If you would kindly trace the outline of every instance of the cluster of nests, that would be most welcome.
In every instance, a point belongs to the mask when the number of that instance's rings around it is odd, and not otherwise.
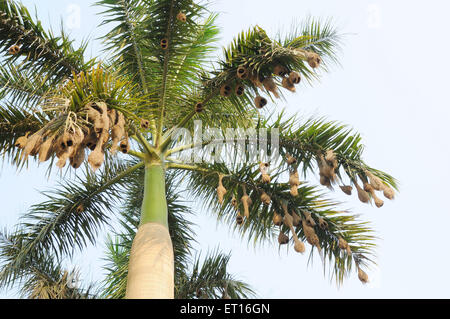
[[[305,253],[305,245],[298,237],[294,227],[302,226],[303,232],[307,242],[318,249],[319,253],[321,252],[320,240],[315,230],[316,226],[324,231],[328,230],[329,224],[321,217],[313,218],[311,213],[307,211],[302,211],[299,215],[296,211],[289,212],[287,205],[282,204],[284,215],[274,212],[273,219],[273,224],[280,227],[280,232],[278,238],[278,244],[283,245],[288,244],[290,240],[289,236],[284,233],[282,229],[283,224],[291,231],[295,251],[301,253]],[[364,183],[364,190],[354,180],[353,183],[357,186],[359,199],[366,203],[370,200],[369,192],[374,199],[377,207],[381,207],[380,199],[375,196],[375,190],[383,190],[386,197],[393,200],[394,191],[377,177],[368,171],[365,172],[370,182]],[[337,180],[336,171],[338,165],[335,153],[331,150],[328,150],[325,155],[318,155],[321,180],[322,184],[329,186]],[[241,226],[244,222],[244,218],[248,219],[252,201],[247,193],[245,185],[242,185],[243,194],[240,200],[242,204],[244,215],[241,215],[238,201],[233,195],[231,204],[237,212],[236,223]],[[290,194],[293,196],[298,196],[298,188],[300,184],[299,175],[297,169],[297,159],[286,153],[286,161],[289,166],[289,176]],[[259,168],[261,175],[261,183],[268,184],[272,181],[268,171],[269,163],[260,163]],[[220,174],[217,190],[218,200],[222,206],[227,191],[223,184],[224,175]],[[353,254],[349,245],[345,239],[341,237],[337,237],[336,244],[340,250],[345,251],[349,256]],[[260,199],[264,205],[270,205],[272,200],[270,196],[262,189]],[[358,272],[358,277],[362,283],[368,283],[368,276],[357,264]],[[341,189],[347,194],[351,194],[352,186],[341,186]]]
[[[54,154],[58,159],[57,166],[63,168],[66,164],[68,159],[73,168],[79,168],[85,159],[87,149],[91,151],[88,157],[88,161],[93,170],[100,168],[104,161],[104,152],[110,138],[112,146],[110,150],[113,155],[119,150],[124,153],[128,153],[130,149],[128,134],[125,127],[126,124],[124,116],[121,112],[114,109],[108,109],[106,103],[102,102],[93,102],[85,105],[86,119],[89,124],[87,127],[82,127],[75,123],[67,122],[65,128],[55,132],[49,128],[51,122],[35,133],[30,136],[30,132],[18,138],[15,145],[23,150],[22,156],[38,156],[40,162],[44,162],[50,159]]]
[[[382,192],[385,197],[390,200],[394,199],[394,190],[386,184],[378,177],[367,170],[363,170],[366,177],[359,175],[359,177],[363,184],[363,188],[359,185],[356,178],[352,178],[351,181],[356,187],[359,200],[364,203],[369,203],[372,197],[376,206],[379,208],[384,205],[384,201],[376,196],[376,191]],[[327,150],[325,154],[318,154],[318,163],[320,175],[320,183],[323,185],[331,188],[332,184],[336,183],[339,181],[336,173],[338,168],[338,163],[336,155],[333,150]],[[340,185],[341,190],[346,194],[351,196],[353,188],[351,185]]]
[[[304,218],[302,218],[295,212],[289,213],[287,207],[283,205],[284,213],[284,217],[276,212],[274,212],[273,223],[278,226],[286,225],[291,230],[294,241],[294,247],[295,251],[302,253],[306,250],[302,241],[299,240],[293,227],[299,226],[301,222],[308,242],[316,247],[320,250],[319,240],[313,228],[316,224],[310,213],[304,212]],[[231,204],[237,211],[236,221],[238,225],[242,225],[244,221],[244,216],[247,220],[249,217],[250,207],[252,204],[252,199],[248,196],[245,185],[242,185],[243,195],[240,200],[242,204],[244,215],[241,215],[239,208],[239,201],[233,196]],[[298,188],[300,184],[298,170],[292,166],[297,162],[295,158],[287,154],[286,158],[287,162],[290,166],[290,179],[289,177],[290,192],[292,196],[298,196]],[[261,175],[261,179],[262,183],[267,184],[271,183],[271,178],[268,172],[269,163],[260,163],[259,168]],[[218,201],[222,206],[224,198],[227,191],[223,184],[224,175],[219,175],[219,180],[217,189]],[[262,189],[260,199],[264,205],[270,205],[272,201],[271,197]],[[283,245],[289,243],[289,237],[282,232],[280,227],[280,234],[278,238],[279,245]],[[328,228],[326,221],[321,218],[319,220],[319,226],[324,229]]]
[[[244,65],[242,65],[237,68],[236,75],[239,80],[250,80],[255,86],[261,90],[265,89],[267,91],[273,94],[276,98],[280,97],[277,84],[272,76],[262,78]],[[299,73],[295,71],[290,71],[285,67],[281,65],[277,65],[273,68],[272,73],[282,78],[282,87],[292,92],[296,92],[295,85],[300,84],[301,78]],[[242,96],[246,90],[243,84],[238,83],[233,86],[230,84],[223,84],[220,88],[220,94],[224,97],[230,97],[233,93],[237,96]],[[307,61],[311,68],[317,68],[321,62],[321,58],[317,53],[311,52],[307,52]],[[259,95],[254,98],[254,104],[256,108],[260,109],[267,105],[267,99]],[[196,106],[196,112],[200,112],[203,108],[199,102]]]

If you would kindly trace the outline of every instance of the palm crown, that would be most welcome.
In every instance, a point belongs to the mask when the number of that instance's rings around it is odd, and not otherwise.
[[[30,157],[64,168],[68,162],[75,169],[87,162],[96,173],[86,171],[79,184],[69,181],[60,184],[64,189],[46,203],[34,206],[16,232],[6,236],[5,241],[21,247],[14,253],[6,249],[0,280],[6,282],[23,274],[29,256],[44,259],[53,253],[58,259],[71,254],[75,246],[81,249],[95,240],[99,227],[108,222],[112,202],[118,199],[117,191],[138,180],[143,191],[140,214],[133,225],[139,229],[133,247],[161,247],[168,258],[161,261],[161,276],[168,279],[163,283],[131,266],[147,262],[152,256],[140,256],[131,246],[130,269],[127,296],[132,297],[171,297],[170,293],[155,294],[155,285],[166,285],[173,291],[173,274],[164,271],[172,267],[171,238],[177,257],[176,240],[163,230],[152,229],[152,235],[145,234],[144,226],[156,224],[167,230],[172,213],[168,205],[166,174],[174,174],[170,181],[185,188],[198,199],[203,201],[223,219],[256,242],[277,236],[280,244],[294,243],[294,250],[303,253],[305,240],[318,251],[324,262],[328,260],[338,283],[356,265],[360,280],[367,283],[367,277],[362,268],[372,261],[374,238],[368,225],[350,213],[337,210],[337,203],[326,198],[318,188],[299,181],[312,172],[319,173],[321,185],[331,188],[338,186],[350,196],[354,185],[360,201],[381,207],[384,203],[375,193],[379,191],[392,200],[397,183],[393,177],[369,166],[362,159],[363,147],[360,136],[344,125],[320,119],[301,121],[295,117],[286,118],[285,114],[266,116],[261,109],[270,107],[271,102],[304,81],[311,82],[335,60],[340,37],[328,22],[310,19],[284,38],[272,39],[258,26],[240,34],[223,52],[223,58],[211,65],[210,58],[218,32],[214,14],[208,14],[207,3],[198,4],[190,0],[102,0],[96,4],[105,7],[103,24],[110,25],[112,30],[103,38],[110,60],[85,59],[86,42],[76,50],[64,32],[59,37],[44,31],[40,23],[34,21],[23,5],[9,0],[0,2],[0,44],[5,53],[0,66],[1,97],[3,104],[0,110],[0,146],[6,158],[18,165],[25,165]],[[194,119],[210,127],[218,127],[221,137],[230,128],[254,129],[278,138],[278,158],[272,158],[270,164],[238,160],[240,151],[237,147],[226,161],[186,163],[177,156],[195,147],[200,157],[211,155],[202,146],[214,145],[212,140],[199,144],[172,139],[179,127],[194,135]],[[133,293],[137,278],[141,278],[151,292],[141,295]],[[115,155],[119,150],[133,159],[119,160]],[[216,147],[214,157],[220,157],[224,154]],[[145,174],[137,180],[136,171]]]

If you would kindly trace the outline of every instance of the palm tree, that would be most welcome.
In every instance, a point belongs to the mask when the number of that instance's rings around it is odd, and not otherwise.
[[[128,267],[126,298],[173,298],[175,278],[173,243],[170,234],[166,181],[167,174],[174,174],[178,191],[186,190],[250,240],[257,242],[277,237],[281,246],[293,242],[295,251],[303,253],[305,239],[311,246],[311,255],[316,249],[324,263],[328,263],[338,284],[354,268],[362,282],[369,280],[363,269],[373,262],[374,237],[369,226],[349,212],[339,210],[337,203],[326,198],[319,188],[300,181],[318,170],[321,184],[329,188],[339,187],[349,196],[355,186],[359,200],[381,207],[383,203],[376,191],[393,200],[396,182],[393,177],[366,164],[362,158],[361,136],[343,124],[313,118],[305,121],[272,112],[269,103],[302,82],[313,82],[336,58],[340,37],[328,21],[309,19],[286,36],[272,39],[258,26],[240,34],[223,52],[223,58],[212,64],[210,58],[218,32],[214,14],[208,14],[207,3],[195,3],[190,0],[101,0],[96,4],[105,7],[103,23],[112,27],[103,40],[110,59],[84,59],[85,43],[77,50],[64,32],[58,37],[44,31],[40,23],[34,21],[23,5],[7,0],[0,3],[0,45],[6,54],[0,65],[0,80],[3,105],[0,110],[0,146],[6,159],[20,166],[26,165],[30,157],[63,168],[68,160],[73,168],[79,168],[86,159],[94,172],[85,174],[82,190],[68,180],[60,186],[68,192],[66,198],[50,198],[48,202],[33,208],[31,214],[9,238],[20,243],[20,252],[3,263],[0,283],[11,281],[24,271],[29,257],[40,258],[53,254],[58,258],[71,255],[76,248],[83,249],[88,242],[94,242],[99,228],[109,220],[108,210],[121,196],[120,189],[127,188],[137,170],[144,170],[142,205],[137,233],[133,240]],[[197,119],[206,127],[215,129],[206,141],[179,137],[182,132],[186,137],[198,134]],[[226,149],[220,146],[220,140],[234,129],[245,130],[247,135],[227,141]],[[113,165],[118,150],[135,160],[136,164]],[[267,159],[255,160],[251,149],[256,142],[258,146],[266,146]],[[194,161],[186,161],[183,155],[194,148]]]

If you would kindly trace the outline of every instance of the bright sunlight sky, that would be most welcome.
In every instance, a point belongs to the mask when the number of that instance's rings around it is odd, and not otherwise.
[[[315,115],[349,124],[362,134],[366,147],[364,158],[370,165],[393,174],[400,182],[401,192],[394,201],[387,201],[382,209],[358,203],[356,196],[346,197],[337,192],[330,194],[332,198],[345,201],[341,208],[360,213],[363,220],[371,221],[379,239],[377,253],[378,267],[368,271],[372,283],[365,286],[358,281],[356,272],[339,288],[324,275],[319,259],[308,265],[308,254],[302,255],[295,253],[292,248],[279,251],[276,243],[260,247],[249,246],[223,224],[218,224],[214,216],[202,209],[201,203],[194,203],[197,239],[204,253],[219,246],[225,252],[233,251],[229,271],[250,284],[261,298],[449,298],[449,285],[450,252],[447,235],[450,216],[447,199],[448,194],[446,182],[450,179],[450,171],[445,166],[450,155],[448,125],[450,114],[448,99],[448,80],[444,77],[450,66],[448,37],[450,4],[446,1],[376,0],[371,1],[351,0],[340,1],[328,0],[317,1],[285,0],[216,0],[211,9],[221,13],[218,23],[222,30],[220,45],[227,45],[237,33],[257,24],[266,29],[273,36],[280,30],[289,31],[290,25],[308,16],[333,19],[334,23],[345,36],[343,49],[339,56],[341,65],[333,67],[314,87],[300,84],[296,94],[287,94],[287,101],[269,106],[305,118]],[[55,184],[56,178],[46,179],[44,166],[37,170],[32,166],[18,174],[14,167],[5,164],[0,172],[0,189],[2,208],[0,228],[11,227],[30,205],[43,198],[39,193]],[[95,1],[81,0],[22,0],[31,10],[36,6],[42,23],[57,30],[63,17],[65,26],[78,41],[89,35],[92,40],[104,34],[106,29],[96,27],[102,19],[94,14],[100,9],[89,6]],[[80,266],[87,280],[99,281],[103,275],[101,259],[104,249],[102,234],[96,247],[74,258],[69,264]],[[100,54],[98,42],[91,41],[88,53],[94,55]],[[0,292],[2,298],[17,298],[16,290]],[[80,21],[68,18],[80,10]],[[313,176],[311,181],[317,183],[317,177]]]

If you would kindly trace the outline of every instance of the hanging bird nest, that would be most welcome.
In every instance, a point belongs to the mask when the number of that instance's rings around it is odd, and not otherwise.
[[[227,192],[226,188],[223,186],[222,181],[224,176],[221,173],[219,176],[219,183],[217,188],[218,200],[220,205],[224,204],[223,203],[224,196]]]
[[[378,191],[382,191],[384,187],[384,184],[380,178],[372,174],[370,171],[366,170],[364,172],[369,179],[371,185],[374,189]]]
[[[44,162],[48,161],[53,154],[54,152],[54,146],[56,134],[55,134],[51,136],[47,136],[45,140],[40,147],[39,152],[39,160],[40,162]]]
[[[30,133],[31,132],[27,132],[25,135],[18,138],[15,143],[15,147],[17,147],[21,149],[24,149],[26,145],[28,140],[28,136]]]
[[[287,68],[283,67],[285,66],[280,65],[276,65],[273,70],[273,73],[278,76],[283,77],[285,77],[286,76],[288,72]]]
[[[72,155],[69,159],[70,160],[70,164],[74,169],[78,169],[81,166],[85,159],[85,145],[81,144],[78,144],[74,149]]]
[[[150,128],[149,127],[149,123],[150,124],[148,120],[144,119],[141,119],[141,123],[140,121],[141,128],[146,129]]]
[[[274,211],[273,220],[274,225],[279,226],[281,226],[283,222],[283,217],[279,214]]]
[[[239,97],[243,95],[245,91],[245,87],[243,85],[240,84],[236,85],[235,90],[235,92],[236,96],[240,96]]]
[[[323,230],[327,230],[328,228],[328,223],[321,217],[320,216],[318,220],[319,224],[319,227]]]
[[[265,97],[260,96],[256,96],[254,100],[254,101],[256,108],[260,109],[264,107],[266,104],[267,106],[267,99],[263,98]]]
[[[340,249],[346,251],[348,255],[352,255],[352,252],[350,247],[346,240],[341,237],[338,237],[338,245]]]
[[[111,149],[111,154],[117,149],[119,140],[123,138],[121,145],[122,150],[126,153],[131,149],[128,140],[128,136],[124,130],[125,120],[123,114],[113,109],[108,109],[106,103],[102,102],[90,102],[84,106],[83,110],[86,117],[85,122],[82,120],[83,126],[77,120],[75,113],[69,112],[64,125],[58,128],[48,129],[52,126],[47,125],[37,132],[30,136],[27,134],[16,141],[17,147],[23,148],[23,156],[34,156],[39,155],[39,162],[46,162],[54,155],[58,158],[56,165],[60,168],[65,167],[68,159],[71,166],[76,169],[80,167],[86,158],[86,147],[92,151],[87,160],[91,167],[96,170],[104,163],[105,147],[109,140],[110,134],[113,141]]]
[[[241,197],[241,201],[243,205],[244,211],[244,215],[247,219],[250,217],[249,212],[250,211],[249,209],[252,204],[252,200],[250,198],[247,194],[245,184],[243,187],[243,196]]]
[[[262,82],[263,85],[266,90],[271,93],[277,98],[279,98],[278,88],[275,82],[272,77],[266,77]]]
[[[296,89],[294,85],[289,78],[283,78],[282,83],[282,87],[294,93],[296,92]]]
[[[308,225],[308,223],[304,220],[302,220],[302,225],[305,237],[306,237],[308,243],[313,246],[317,247],[319,250],[321,249],[320,244],[319,238],[315,232],[314,228]]]
[[[236,222],[238,225],[242,225],[244,220],[243,216],[240,214],[240,213],[239,211],[236,217]]]
[[[359,267],[358,268],[358,277],[360,281],[364,284],[367,284],[369,281],[368,275]]]
[[[62,169],[64,167],[65,167],[67,161],[70,157],[72,153],[73,149],[72,147],[67,147],[64,149],[62,149],[62,143],[59,143],[61,149],[57,150],[56,155],[58,158],[58,160],[56,164],[58,167]]]
[[[301,222],[301,218],[300,217],[297,213],[293,211],[292,214],[293,221],[292,222],[295,227],[299,226]]]
[[[238,202],[234,195],[233,195],[231,203],[231,204],[236,210],[238,207]]]
[[[283,205],[284,214],[283,221],[284,225],[288,227],[288,228],[292,226],[293,226],[293,218],[289,213],[286,205]]]
[[[90,153],[88,157],[88,162],[93,170],[95,171],[100,168],[104,161],[104,151],[101,143],[99,143],[95,149],[95,150]]]
[[[321,173],[320,174],[320,184],[329,188],[331,188],[331,183],[330,179]]]
[[[290,186],[290,192],[291,196],[296,197],[298,196],[298,186],[294,185]]]
[[[176,17],[178,21],[181,21],[179,22],[185,23],[187,20],[186,16],[183,12],[179,12]]]
[[[253,85],[262,90],[263,88],[262,81],[263,81],[262,77],[257,74],[259,73],[253,72],[249,72],[249,80],[251,81]]]
[[[315,227],[316,225],[316,223],[312,217],[310,212],[306,211],[303,211],[303,215],[305,216],[304,220],[307,224],[307,225],[311,227]]]
[[[19,45],[14,45],[12,46],[8,49],[8,53],[11,55],[17,55],[20,51],[21,49]]]
[[[104,131],[108,130],[110,125],[109,120],[108,112],[106,103],[102,102],[92,102],[85,106],[87,117],[87,121],[91,122],[97,135],[100,136]]]
[[[288,165],[292,165],[297,163],[297,159],[290,155],[291,154],[286,154],[286,160]]]
[[[230,85],[226,84],[225,84],[220,88],[220,92],[221,96],[225,97],[229,97],[231,95],[232,91],[232,89]]]
[[[368,203],[370,200],[369,194],[361,188],[357,182],[358,181],[354,181],[354,184],[357,190],[359,200],[364,203]]]
[[[38,155],[37,154],[38,152],[40,147],[43,142],[43,138],[42,133],[39,131],[27,138],[26,143],[23,149],[25,157]],[[25,141],[23,138],[22,142]]]
[[[295,251],[299,253],[302,253],[302,255],[305,251],[305,247],[304,243],[297,238],[295,241],[294,248]]]
[[[301,77],[299,73],[295,71],[291,71],[288,78],[290,82],[291,83],[295,85],[300,83],[301,81]]]
[[[292,217],[288,212],[287,205],[283,205],[284,212],[285,212],[283,221],[285,225],[289,228],[292,234],[294,242],[294,250],[299,253],[304,253],[305,249],[304,243],[299,240],[294,228],[294,226],[298,226],[300,222],[298,215],[297,216],[294,211]]]
[[[278,241],[279,245],[284,245],[289,243],[289,237],[285,234],[283,233],[281,229],[280,228],[280,232],[278,237]]]
[[[93,128],[91,129],[90,129],[88,133],[85,137],[84,143],[92,152],[96,147],[98,142],[98,137]]]
[[[352,186],[348,185],[343,185],[345,186],[340,186],[340,188],[345,194],[350,195],[352,194],[352,188],[353,190]]]
[[[248,69],[244,66],[242,65],[238,67],[236,73],[238,78],[244,80],[248,78]]]
[[[199,102],[195,105],[195,112],[199,113],[203,112],[204,108],[204,107],[203,103]]]
[[[261,202],[266,205],[270,205],[271,201],[271,197],[266,193],[265,194],[264,190],[260,198]]]
[[[372,198],[374,199],[375,205],[379,208],[380,208],[384,205],[384,201],[377,197],[374,187],[370,184],[368,183],[364,183],[364,191],[365,191],[371,194]]]
[[[320,64],[322,61],[320,57],[317,53],[313,52],[308,52],[307,57],[307,61],[310,67],[313,68],[317,68]]]
[[[336,171],[338,164],[335,154],[331,149],[326,152],[325,158],[322,154],[318,154],[317,162],[318,162],[320,177],[320,182],[323,186],[331,187],[331,184],[337,180]]]
[[[116,154],[117,151],[119,147],[118,145],[125,135],[125,120],[123,114],[120,112],[113,110],[113,119],[112,123],[114,123],[113,127],[111,129],[111,133],[112,145],[110,150],[112,154]]]
[[[124,137],[120,144],[120,149],[122,153],[127,154],[129,152],[130,148],[128,133],[126,132],[125,131]]]
[[[166,50],[168,47],[168,40],[166,38],[162,38],[164,39],[161,39],[160,44],[161,48],[164,50]]]
[[[85,209],[83,204],[79,204],[76,209],[76,213],[79,214],[83,213]]]
[[[289,183],[290,187],[290,191],[291,195],[295,197],[298,196],[298,187],[300,184],[299,177],[297,169],[294,169],[290,174]]]
[[[394,199],[395,194],[393,189],[389,186],[385,184],[383,184],[383,194],[387,199],[392,200]]]
[[[268,175],[268,170],[269,164],[267,163],[260,163],[259,168],[260,171],[262,175],[261,178],[263,183],[268,184],[272,181],[271,180],[269,173]]]
[[[293,169],[291,173],[290,174],[289,182],[290,186],[294,186],[292,185],[298,186],[300,185],[299,176],[297,169]]]

